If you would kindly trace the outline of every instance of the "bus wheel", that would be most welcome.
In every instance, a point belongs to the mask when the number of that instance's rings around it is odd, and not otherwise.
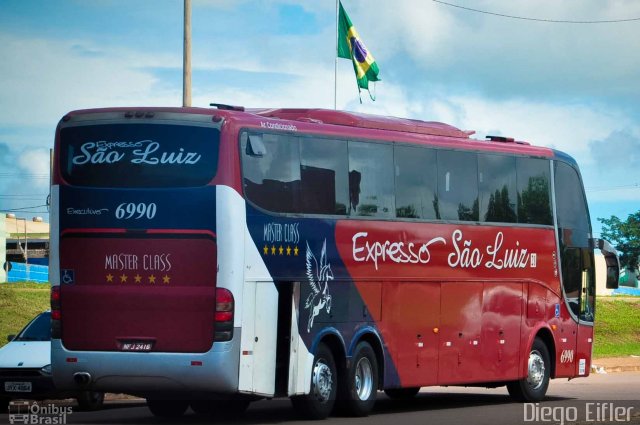
[[[419,391],[421,387],[409,387],[407,388],[399,388],[385,389],[384,391],[387,396],[392,399],[399,400],[407,400],[413,398]]]
[[[323,419],[329,416],[335,403],[337,388],[337,372],[332,353],[324,343],[320,343],[317,348],[313,363],[310,394],[301,396],[295,396],[291,398],[292,403],[294,408],[299,414],[308,419]]]
[[[232,419],[244,413],[250,404],[250,400],[246,399],[231,399],[227,400],[195,400],[191,401],[190,406],[195,413],[202,416],[225,419]]]
[[[176,418],[182,416],[190,404],[185,400],[176,400],[154,399],[147,399],[147,405],[149,409],[154,416],[166,418]]]
[[[544,399],[549,384],[550,376],[550,358],[547,346],[540,338],[536,337],[531,348],[528,360],[527,367],[528,373],[526,377],[517,381],[509,382],[507,386],[508,391],[512,398],[518,401],[525,402],[537,402]]]
[[[355,416],[366,416],[372,409],[375,403],[378,389],[378,368],[376,355],[370,344],[366,342],[360,342],[356,347],[352,358],[351,365],[341,385],[340,408],[348,414]]]

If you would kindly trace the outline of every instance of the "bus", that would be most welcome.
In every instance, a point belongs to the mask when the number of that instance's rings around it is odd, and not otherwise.
[[[472,133],[441,123],[320,109],[254,109],[212,103],[213,108],[114,108],[73,111],[62,117],[56,131],[52,184],[51,249],[52,364],[55,383],[59,388],[128,393],[145,397],[153,415],[177,418],[190,406],[198,414],[234,416],[260,398],[290,397],[294,408],[307,418],[325,418],[336,408],[356,417],[369,414],[380,390],[392,398],[410,398],[425,386],[506,386],[511,397],[532,403],[544,399],[550,379],[589,376],[594,335],[595,303],[594,249],[601,249],[608,262],[608,287],[616,287],[619,267],[615,251],[606,241],[593,238],[581,176],[576,161],[564,153],[503,137],[473,140]]]

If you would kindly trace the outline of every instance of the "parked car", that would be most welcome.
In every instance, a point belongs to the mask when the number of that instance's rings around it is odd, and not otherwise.
[[[53,383],[51,372],[51,313],[47,311],[38,315],[17,335],[8,335],[8,343],[0,349],[0,413],[6,413],[9,402],[14,399],[30,399],[34,400],[76,398],[81,410],[97,410],[103,405],[104,393],[86,391],[70,393],[57,391]]]

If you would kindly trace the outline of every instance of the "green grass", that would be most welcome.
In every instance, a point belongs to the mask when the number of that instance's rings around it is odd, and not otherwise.
[[[16,334],[33,318],[39,313],[49,309],[49,304],[50,284],[22,283],[0,283],[0,346],[4,345],[7,341],[6,337],[10,334]]]
[[[610,297],[601,297],[597,299],[596,312],[596,320],[593,357],[615,357],[632,355],[640,355],[640,298],[626,297],[622,298]]]

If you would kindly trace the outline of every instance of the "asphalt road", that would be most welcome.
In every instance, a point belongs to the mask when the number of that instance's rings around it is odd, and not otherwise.
[[[623,423],[640,424],[640,372],[598,375],[572,380],[553,380],[548,391],[548,398],[544,403],[527,405],[512,402],[504,388],[492,389],[477,388],[437,387],[423,389],[413,401],[400,402],[389,399],[380,392],[374,412],[367,418],[332,417],[321,423],[328,424],[370,425],[385,424],[433,424],[444,425],[453,424],[488,425],[541,423],[556,424],[600,424]],[[154,424],[185,423],[189,424],[220,423],[208,418],[199,417],[189,410],[179,421],[168,421],[153,417],[143,402],[134,400],[107,402],[103,410],[95,412],[73,412],[65,417],[67,424]],[[297,418],[287,398],[254,402],[242,417],[227,423],[242,424],[295,424],[308,423]],[[0,417],[0,424],[9,424],[9,415],[3,413]]]

